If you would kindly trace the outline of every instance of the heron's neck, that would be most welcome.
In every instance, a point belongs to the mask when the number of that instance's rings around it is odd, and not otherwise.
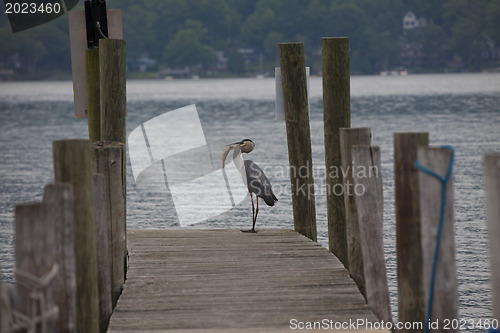
[[[239,152],[237,152],[235,151],[233,155],[234,161],[234,163],[237,169],[241,172],[242,172],[244,165],[244,161],[241,155],[243,155]]]

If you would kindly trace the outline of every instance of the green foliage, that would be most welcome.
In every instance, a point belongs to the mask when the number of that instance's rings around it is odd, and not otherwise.
[[[245,61],[243,57],[240,53],[235,50],[231,50],[229,53],[228,58],[228,71],[235,74],[243,74],[245,71]]]
[[[319,72],[321,37],[348,36],[351,40],[351,73],[375,73],[405,66],[416,66],[414,70],[445,70],[453,62],[456,70],[478,70],[485,66],[499,66],[499,62],[485,64],[481,56],[481,51],[500,49],[500,1],[496,0],[146,0],[107,0],[107,8],[121,8],[128,59],[136,59],[145,55],[157,60],[160,68],[173,67],[183,68],[187,66],[208,72],[216,70],[216,51],[223,51],[227,60],[227,70],[233,73],[242,74],[250,68],[258,68],[262,62],[265,71],[271,72],[276,63],[277,55],[277,44],[281,42],[305,42],[307,60],[313,67],[313,71]],[[7,18],[4,13],[0,18],[0,68],[13,68],[15,62],[19,65],[18,72],[30,73],[59,70],[70,71],[70,58],[67,22],[67,15],[43,25],[15,34],[11,33]],[[425,18],[427,26],[406,32],[402,26],[402,18],[410,9],[420,18]],[[413,48],[419,52],[417,61],[404,61],[402,54],[403,47]],[[243,55],[238,52],[238,48],[253,49],[253,55]]]
[[[438,68],[444,66],[443,60],[447,58],[447,54],[448,52],[445,46],[447,42],[447,35],[443,28],[433,24],[431,24],[423,28],[422,27],[419,37],[419,41],[422,46],[423,44],[423,53],[427,59],[425,59],[428,67],[434,68]]]
[[[181,29],[176,34],[172,40],[165,46],[164,55],[165,63],[172,67],[186,67],[184,66],[192,67],[201,64],[207,65],[215,60],[215,53],[212,48],[201,43],[199,32],[193,29]]]

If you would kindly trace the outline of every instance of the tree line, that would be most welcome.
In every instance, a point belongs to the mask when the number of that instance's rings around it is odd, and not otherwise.
[[[496,0],[133,0],[107,0],[107,8],[121,8],[123,17],[124,36],[127,41],[127,59],[137,59],[145,56],[158,62],[154,69],[188,67],[202,74],[213,73],[241,75],[250,73],[271,71],[278,63],[277,44],[283,42],[305,42],[306,60],[313,73],[321,72],[320,51],[322,37],[349,36],[351,45],[351,73],[370,74],[388,70],[403,69],[417,72],[477,70],[500,67],[500,1]],[[21,73],[51,72],[68,72],[70,68],[67,15],[38,27],[14,34],[10,30],[8,20],[5,14],[0,17],[0,68],[14,68]],[[403,17],[410,11],[423,23],[417,29],[403,29]]]

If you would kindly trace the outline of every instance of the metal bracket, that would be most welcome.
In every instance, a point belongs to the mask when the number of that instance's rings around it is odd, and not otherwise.
[[[87,38],[87,44],[89,49],[95,48],[99,48],[99,39],[104,39],[108,38],[108,30],[107,17],[106,4],[105,0],[87,0],[84,2],[85,8],[85,15]]]

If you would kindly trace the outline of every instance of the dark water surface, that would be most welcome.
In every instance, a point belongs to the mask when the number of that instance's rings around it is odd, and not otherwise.
[[[461,318],[483,320],[491,317],[488,249],[481,159],[484,152],[500,150],[500,74],[463,74],[459,75],[412,75],[405,77],[353,77],[351,81],[352,127],[371,127],[372,143],[381,147],[384,188],[384,241],[393,309],[396,313],[397,295],[395,242],[392,132],[413,131],[429,131],[431,145],[451,144],[456,148],[455,176],[455,227]],[[250,137],[257,145],[250,158],[265,169],[280,201],[273,207],[261,206],[257,227],[276,227],[293,228],[285,126],[284,122],[274,121],[274,81],[270,79],[223,79],[192,81],[128,81],[128,133],[145,122],[168,111],[192,104],[196,105],[210,153],[211,163],[217,165],[224,144]],[[12,282],[13,254],[13,208],[15,203],[41,200],[43,185],[53,181],[51,141],[68,138],[83,138],[87,135],[86,120],[74,120],[71,82],[27,82],[21,83],[0,83],[0,272],[4,281]],[[172,204],[162,193],[136,185],[128,164],[127,224],[129,228],[166,228],[179,226]],[[311,78],[311,131],[316,195],[318,242],[327,247],[327,233],[324,170],[324,153],[321,90],[321,78]],[[251,205],[248,196],[243,202],[227,212],[186,228],[248,228],[251,224]]]

